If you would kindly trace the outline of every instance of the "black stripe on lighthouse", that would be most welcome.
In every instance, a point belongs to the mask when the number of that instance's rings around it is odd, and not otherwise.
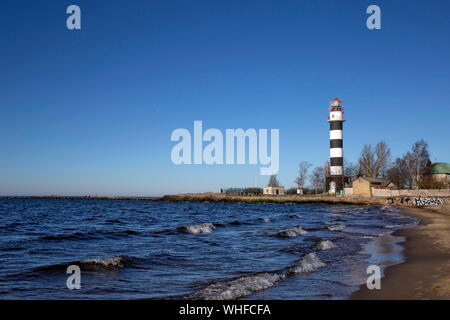
[[[330,148],[343,148],[343,140],[341,139],[331,139],[330,142]]]
[[[342,167],[343,165],[343,158],[341,157],[332,157],[334,158],[330,158],[330,165],[333,166],[338,166]]]
[[[330,124],[330,131],[333,130],[342,130],[343,127],[342,122],[343,121],[331,121]]]

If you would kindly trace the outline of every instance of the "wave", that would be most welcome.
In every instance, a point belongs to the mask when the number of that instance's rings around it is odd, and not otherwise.
[[[328,230],[328,227],[326,226],[314,226],[310,227],[306,228],[308,229],[304,229],[307,230],[309,232],[315,231]]]
[[[399,228],[405,226],[403,225],[395,224],[397,225],[385,225],[384,228],[389,229]]]
[[[298,265],[294,266],[289,269],[289,274],[308,273],[312,272],[320,268],[325,266],[325,264],[314,254],[316,253],[309,253],[298,262]]]
[[[4,225],[0,225],[0,229],[7,229],[16,230],[17,225],[18,226],[22,226],[24,224],[21,222],[11,222],[13,223],[9,223]]]
[[[194,300],[234,300],[252,295],[257,292],[268,289],[274,286],[280,281],[291,275],[302,273],[307,273],[312,272],[326,265],[313,253],[309,253],[304,257],[295,265],[289,268],[273,272],[263,272],[244,276],[226,281],[217,282],[209,285],[205,288],[198,291],[184,298]]]
[[[199,225],[192,225],[190,226],[186,225],[179,228],[189,233],[196,234],[208,234],[212,233],[215,228],[215,227],[212,223],[206,222],[208,223],[197,224]]]
[[[95,239],[99,239],[102,237],[99,237],[96,233],[92,232],[74,232],[76,233],[66,234],[49,235],[38,238],[41,240],[55,241],[72,240],[82,240]]]
[[[209,300],[233,300],[251,295],[259,291],[267,289],[275,285],[276,283],[285,278],[285,276],[275,273],[260,273],[252,275],[245,276],[228,281],[215,283],[211,284],[205,288],[189,296],[188,299]]]
[[[73,265],[79,266],[81,270],[115,270],[135,265],[137,261],[136,258],[124,255],[119,255],[119,256],[91,259],[78,261],[74,261],[66,263],[45,266],[39,267],[32,269],[32,274],[43,273],[48,274],[65,272],[68,266]]]
[[[80,265],[84,267],[98,268],[107,269],[116,269],[123,268],[125,267],[133,264],[134,259],[128,256],[123,255],[121,256],[116,256],[103,258],[91,259],[85,260],[80,262]]]
[[[184,225],[179,227],[175,229],[166,229],[158,231],[153,231],[154,234],[162,234],[171,235],[179,233],[204,234],[208,234],[212,233],[215,228],[216,230],[216,227],[223,227],[227,225],[222,223],[217,223],[205,222],[207,223],[203,223],[195,225]]]
[[[333,213],[329,214],[329,216],[333,216],[338,217],[342,216],[342,214],[336,213]]]
[[[140,233],[136,231],[132,230],[123,230],[114,232],[110,232],[102,230],[98,230],[100,231],[96,231],[80,232],[79,231],[72,233],[62,233],[54,235],[48,235],[40,237],[39,240],[52,241],[63,241],[67,240],[71,241],[78,240],[96,240],[105,238],[116,238],[129,235],[139,235]]]
[[[260,218],[255,218],[247,220],[242,221],[238,220],[234,220],[234,221],[228,223],[228,225],[235,225],[239,226],[240,225],[251,225],[259,222],[262,221],[267,223],[272,221],[269,218],[265,217],[258,217]],[[223,224],[220,224],[214,223],[215,226],[223,226]]]
[[[117,219],[109,219],[105,221],[104,224],[124,224],[123,222]]]
[[[345,225],[341,224],[337,224],[333,225],[326,227],[331,231],[342,231],[345,227]]]
[[[290,228],[278,230],[277,235],[280,237],[289,237],[287,238],[297,237],[300,235],[305,235],[308,233],[305,229],[304,231],[301,226],[296,226]]]
[[[215,222],[212,224],[216,227],[223,227],[227,225],[223,223],[222,223]]]
[[[323,240],[319,242],[317,246],[317,249],[324,250],[328,250],[334,248],[335,248],[335,246],[333,242],[329,240]]]

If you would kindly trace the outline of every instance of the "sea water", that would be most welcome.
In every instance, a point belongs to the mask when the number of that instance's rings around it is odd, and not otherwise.
[[[139,200],[42,199],[0,199],[0,299],[277,299],[345,299],[366,282],[368,265],[379,265],[381,269],[402,261],[401,238],[391,235],[395,230],[412,226],[417,222],[393,207],[344,205],[189,203]],[[81,270],[81,289],[69,290],[66,284],[68,276],[67,267],[76,264]]]

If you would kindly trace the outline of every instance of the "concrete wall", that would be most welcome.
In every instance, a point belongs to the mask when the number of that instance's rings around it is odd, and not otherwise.
[[[359,178],[355,180],[354,180],[352,184],[353,191],[353,195],[365,195],[370,196],[371,194],[371,187],[370,182],[364,179]]]
[[[397,197],[401,196],[412,197],[450,197],[450,189],[433,189],[411,190],[395,190],[381,189],[377,189],[372,187],[372,196],[385,197]]]

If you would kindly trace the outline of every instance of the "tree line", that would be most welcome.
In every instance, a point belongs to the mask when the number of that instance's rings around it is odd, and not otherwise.
[[[365,144],[356,163],[347,162],[344,157],[344,175],[349,177],[364,176],[382,179],[391,181],[400,189],[437,189],[444,188],[446,184],[434,180],[431,176],[431,162],[427,143],[422,139],[415,142],[409,151],[393,160],[389,146],[385,141],[378,142],[373,148],[371,144]],[[302,189],[306,193],[322,193],[326,191],[325,180],[325,168],[321,166],[316,167],[310,171],[312,164],[306,161],[301,161],[298,167],[298,174],[294,182],[297,188],[287,189],[287,193],[296,193],[296,189]],[[280,184],[276,175],[271,175],[268,186],[279,186]]]

